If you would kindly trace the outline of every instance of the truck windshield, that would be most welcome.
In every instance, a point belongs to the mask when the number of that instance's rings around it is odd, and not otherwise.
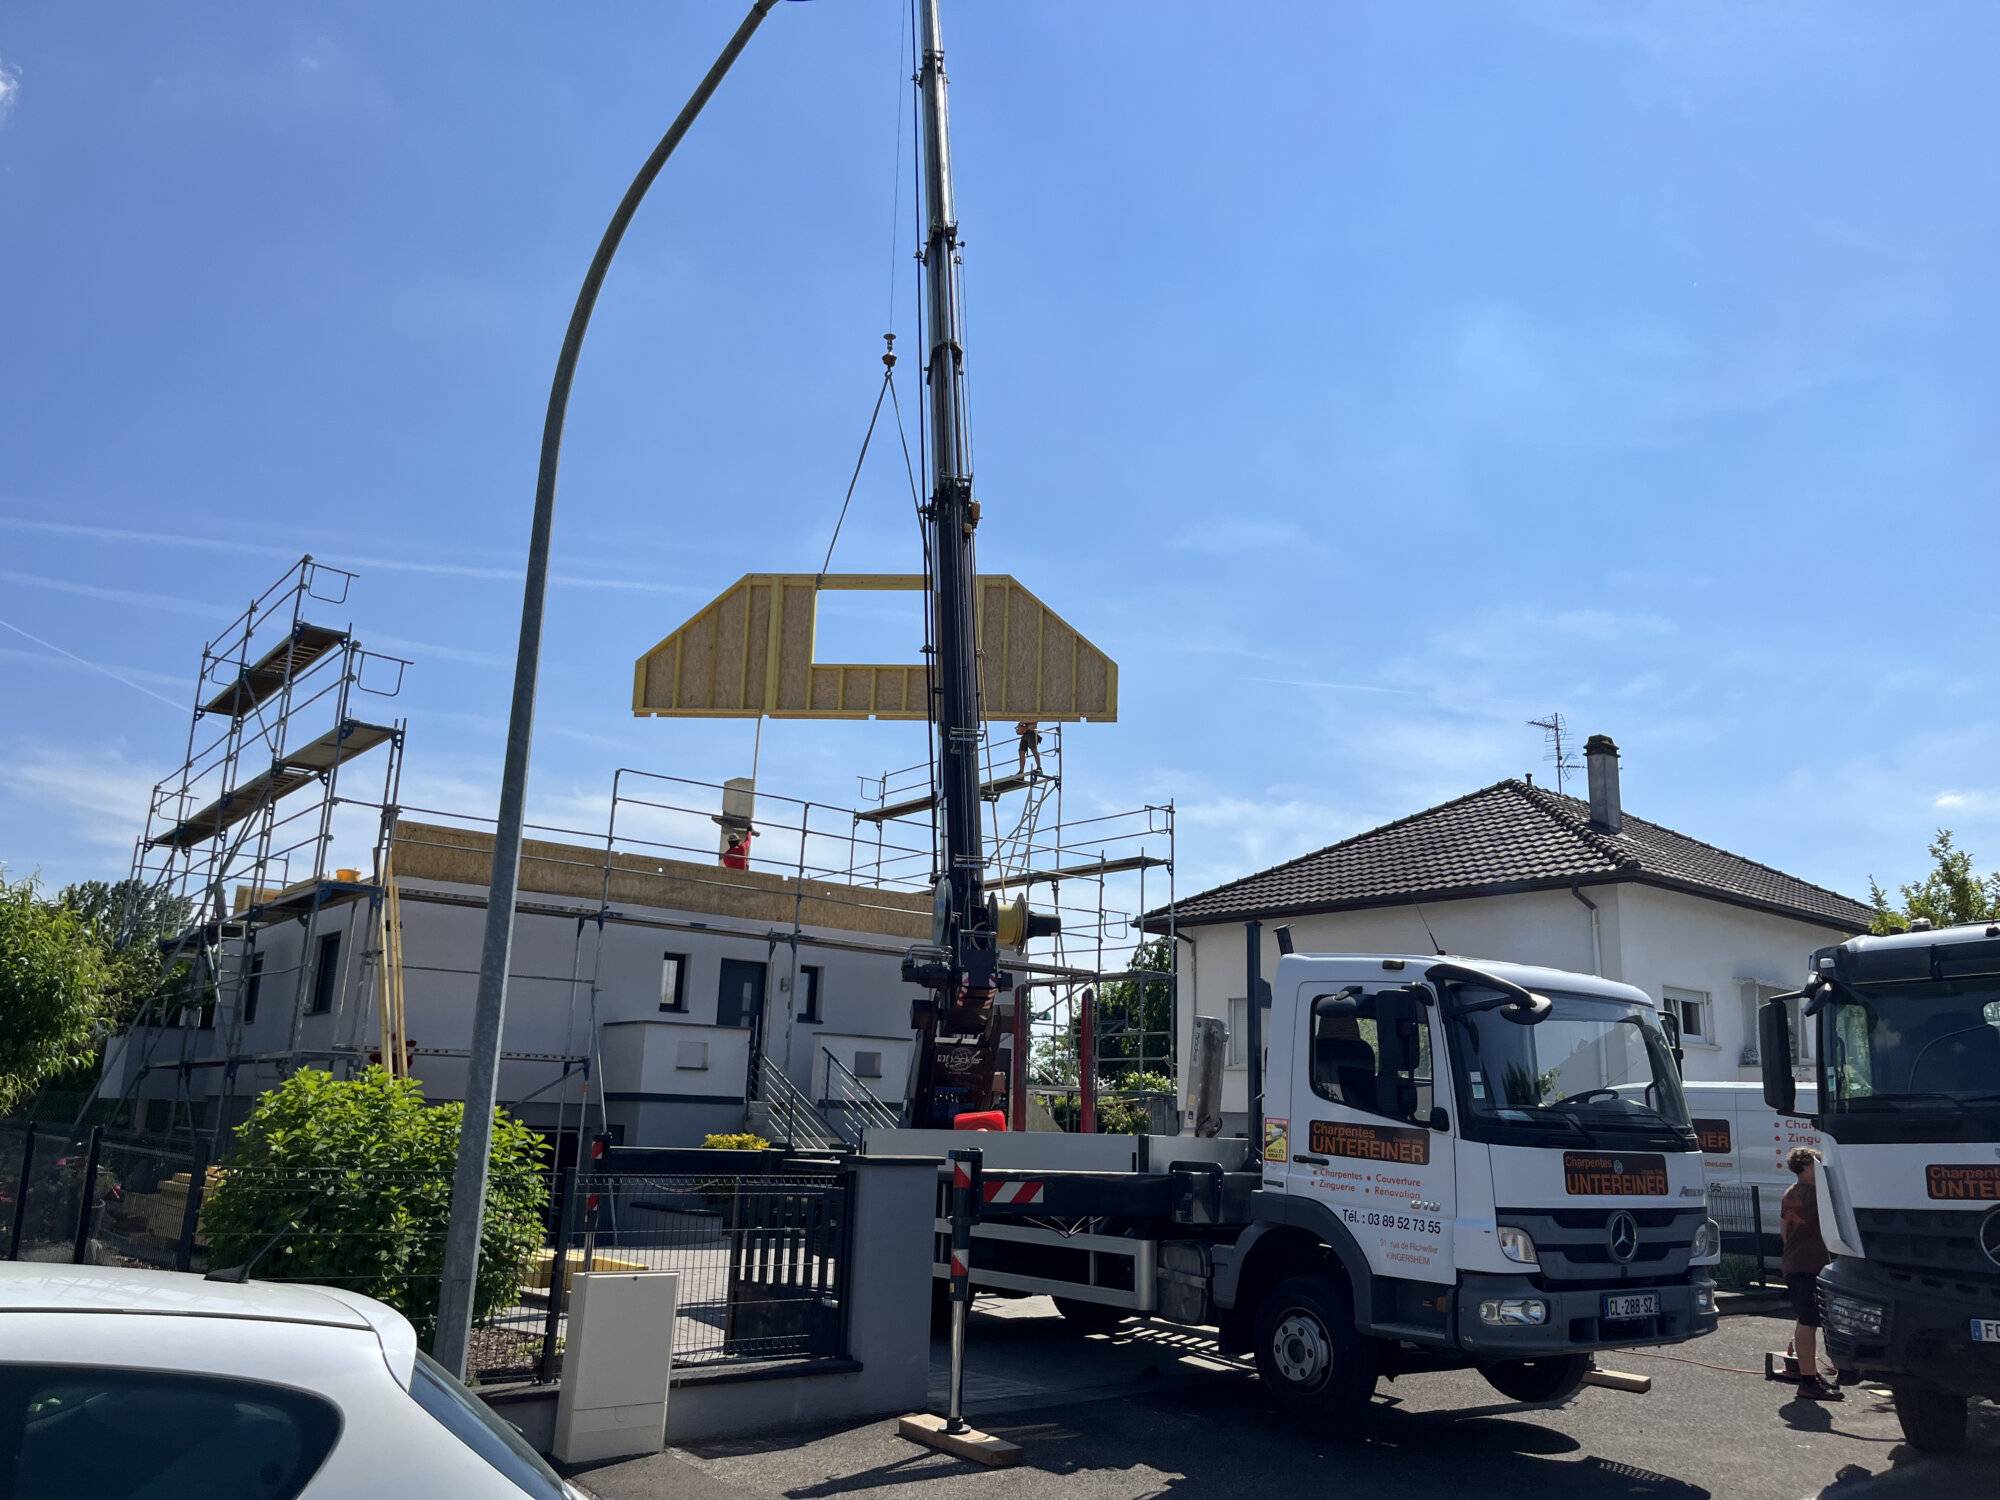
[[[1837,987],[1821,1019],[1825,1035],[1828,1110],[1935,1105],[1948,1110],[1967,1104],[2000,1100],[2000,978],[1982,976],[1974,979]]]
[[[1462,1061],[1464,1107],[1492,1121],[1576,1127],[1586,1134],[1634,1129],[1683,1132],[1690,1128],[1685,1102],[1665,1038],[1650,1008],[1619,1000],[1553,992],[1551,1013],[1538,1024],[1523,1025],[1507,1018],[1500,1008],[1456,1011],[1451,1032]],[[1460,997],[1475,1007],[1484,995],[1469,987]]]

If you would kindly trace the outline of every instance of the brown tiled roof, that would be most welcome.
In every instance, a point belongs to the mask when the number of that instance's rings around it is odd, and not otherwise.
[[[1858,901],[1626,813],[1616,835],[1590,824],[1588,804],[1512,778],[1175,903],[1179,926],[1385,905],[1416,898],[1443,898],[1626,880],[1662,886],[1857,932],[1868,928],[1873,910]],[[1165,917],[1164,910],[1147,914],[1146,926],[1157,930]]]

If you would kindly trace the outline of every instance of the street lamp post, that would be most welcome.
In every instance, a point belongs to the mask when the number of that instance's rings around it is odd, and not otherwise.
[[[560,445],[569,394],[583,339],[608,267],[637,208],[668,159],[777,0],[756,1],[631,183],[606,229],[579,292],[553,376],[543,435],[483,941],[463,1119],[445,1249],[433,1357],[460,1376],[464,1375],[473,1315],[502,1042],[502,1033],[524,819],[524,809]]]

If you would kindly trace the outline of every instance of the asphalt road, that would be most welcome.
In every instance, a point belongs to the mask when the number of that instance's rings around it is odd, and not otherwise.
[[[1653,1391],[1641,1396],[1588,1387],[1564,1409],[1535,1411],[1504,1401],[1474,1373],[1429,1374],[1383,1383],[1367,1420],[1350,1435],[1319,1431],[1265,1408],[1254,1375],[1198,1338],[1156,1325],[1128,1325],[1111,1336],[1080,1338],[1035,1300],[976,1317],[969,1331],[967,1410],[974,1423],[1024,1446],[1022,1467],[994,1472],[899,1440],[892,1421],[710,1444],[591,1471],[577,1477],[606,1500],[732,1500],[779,1495],[799,1500],[891,1495],[913,1500],[1071,1495],[1113,1500],[1144,1496],[1242,1495],[1310,1485],[1312,1495],[1379,1499],[1469,1492],[1483,1497],[1780,1500],[1804,1497],[2000,1495],[2000,1410],[1976,1405],[1969,1453],[1947,1461],[1924,1456],[1905,1446],[1885,1395],[1854,1387],[1838,1406],[1804,1402],[1762,1377],[1762,1350],[1783,1347],[1789,1326],[1775,1317],[1733,1316],[1711,1337],[1664,1351],[1600,1356],[1600,1365],[1653,1377]]]

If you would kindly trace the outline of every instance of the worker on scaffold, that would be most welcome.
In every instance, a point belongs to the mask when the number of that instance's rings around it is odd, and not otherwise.
[[[746,825],[741,829],[730,831],[727,837],[727,845],[720,857],[721,866],[733,870],[748,871],[750,858],[750,848],[755,832],[753,827]]]
[[[1026,775],[1029,760],[1032,755],[1034,763],[1034,776],[1039,779],[1044,773],[1041,751],[1042,736],[1036,721],[1026,719],[1016,722],[1015,729],[1018,736],[1018,774]]]

